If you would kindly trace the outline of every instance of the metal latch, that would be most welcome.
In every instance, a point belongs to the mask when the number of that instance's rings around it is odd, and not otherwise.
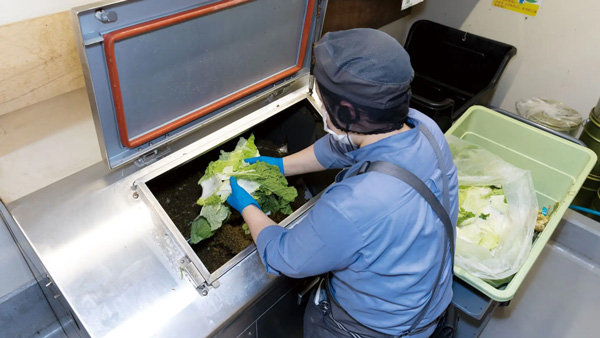
[[[162,158],[171,153],[171,151],[169,147],[165,147],[160,149],[155,149],[145,154],[140,157],[134,162],[136,166],[141,167],[147,166],[148,165]]]

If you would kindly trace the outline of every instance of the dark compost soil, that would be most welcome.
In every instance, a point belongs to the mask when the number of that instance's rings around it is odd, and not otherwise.
[[[201,195],[202,189],[198,182],[203,175],[208,163],[218,159],[220,149],[232,152],[238,139],[236,139],[223,145],[217,149],[203,155],[148,182],[148,186],[162,207],[185,238],[189,240],[192,222],[200,212],[201,207],[195,203]],[[212,273],[244,249],[253,243],[250,235],[245,233],[242,227],[244,222],[240,214],[232,208],[232,213],[228,221],[210,238],[191,246],[208,270]],[[305,194],[306,189],[301,179],[296,177],[290,179],[289,183],[295,186],[298,191],[298,197],[291,205],[293,210],[306,203]],[[276,145],[268,141],[255,140],[261,155],[272,156],[285,156]],[[288,215],[278,214],[269,215],[277,223],[281,222]]]

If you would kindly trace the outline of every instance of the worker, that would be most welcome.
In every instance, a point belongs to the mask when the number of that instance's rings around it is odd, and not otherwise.
[[[316,141],[312,146],[283,158],[263,157],[247,159],[248,164],[262,161],[278,166],[284,175],[289,176],[335,168],[346,168],[324,192],[305,217],[290,229],[277,226],[260,208],[257,202],[231,177],[232,192],[227,202],[241,213],[257,246],[258,253],[268,273],[296,278],[326,274],[330,277],[309,300],[304,317],[304,337],[430,337],[452,298],[452,257],[449,244],[455,238],[447,238],[442,222],[429,203],[405,182],[391,175],[375,171],[355,174],[367,162],[381,161],[399,166],[413,173],[426,185],[439,201],[443,201],[445,185],[447,214],[455,228],[458,211],[458,185],[456,168],[443,134],[434,121],[409,106],[411,82],[414,75],[407,52],[397,41],[385,33],[374,29],[353,29],[325,34],[314,47],[315,92],[327,135]]]

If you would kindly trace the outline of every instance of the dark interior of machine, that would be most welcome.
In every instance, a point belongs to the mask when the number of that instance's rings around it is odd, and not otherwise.
[[[198,182],[203,175],[208,163],[218,159],[221,150],[228,152],[234,149],[239,137],[235,137],[222,145],[200,156],[149,181],[147,185],[167,214],[185,238],[190,240],[191,223],[202,209],[196,202],[203,192]],[[303,100],[240,135],[246,138],[253,134],[259,151],[262,156],[282,157],[299,151],[314,143],[317,139],[324,135],[322,119],[307,100]],[[227,222],[211,237],[191,246],[210,273],[215,271],[252,243],[252,237],[242,229],[243,219],[237,211],[231,209],[232,213]],[[289,184],[295,186],[298,191],[298,196],[291,206],[294,211],[334,181],[336,171],[324,171],[326,172],[287,177]],[[276,222],[280,222],[288,216],[276,213],[269,216]]]

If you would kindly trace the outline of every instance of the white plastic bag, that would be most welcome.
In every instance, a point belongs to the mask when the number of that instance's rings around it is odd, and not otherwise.
[[[516,108],[519,115],[529,120],[558,131],[574,135],[583,123],[583,117],[575,110],[557,101],[544,98],[533,97],[533,98],[522,99],[516,102]]]
[[[531,248],[535,224],[538,212],[538,205],[530,172],[513,166],[494,154],[476,145],[448,134],[447,138],[458,173],[459,184],[463,193],[466,186],[470,187],[484,187],[490,191],[499,191],[500,186],[504,191],[504,196],[494,196],[486,197],[482,194],[480,200],[461,201],[461,205],[477,210],[470,210],[475,216],[470,216],[457,231],[455,264],[476,276],[484,279],[493,280],[503,279],[516,273],[524,263]],[[468,194],[463,194],[459,199],[464,198]],[[460,213],[464,214],[467,210],[462,209]],[[479,188],[474,189],[487,192]]]

